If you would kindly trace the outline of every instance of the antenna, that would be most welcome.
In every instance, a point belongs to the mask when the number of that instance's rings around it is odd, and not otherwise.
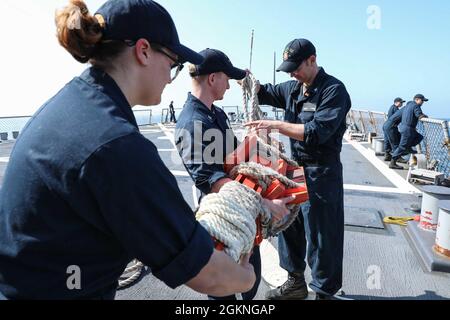
[[[276,85],[276,52],[274,52],[274,62],[273,77],[273,85]]]
[[[254,37],[254,30],[252,30],[251,41],[250,59],[250,65],[249,69],[251,72],[252,66],[252,59],[253,53]]]

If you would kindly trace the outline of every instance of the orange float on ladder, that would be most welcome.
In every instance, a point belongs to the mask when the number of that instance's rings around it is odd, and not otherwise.
[[[261,194],[261,196],[269,200],[285,198],[293,195],[296,198],[288,204],[300,204],[305,202],[309,199],[303,167],[293,166],[289,165],[285,160],[279,159],[276,165],[277,172],[283,175],[302,186],[292,189],[288,189],[276,178],[263,194],[262,192],[263,188],[253,179],[242,174],[238,175],[234,180],[245,185],[256,192]],[[272,162],[258,153],[258,140],[256,136],[247,136],[234,152],[230,154],[226,157],[224,166],[225,172],[230,173],[234,167],[242,163],[253,162],[269,167],[274,167]],[[257,232],[254,245],[258,246],[263,242],[261,216],[256,219]],[[214,239],[216,249],[221,251],[225,249],[224,244]]]

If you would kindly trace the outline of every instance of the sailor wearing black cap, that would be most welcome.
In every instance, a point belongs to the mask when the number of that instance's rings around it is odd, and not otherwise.
[[[385,161],[391,161],[391,154],[393,150],[393,149],[390,142],[391,139],[395,139],[399,140],[400,139],[400,135],[396,129],[397,133],[389,127],[387,127],[387,123],[386,121],[383,127],[384,135],[385,160],[384,158]],[[406,101],[405,101],[401,98],[395,98],[394,103],[390,108],[387,115],[387,120],[393,116],[396,112],[400,110],[400,109]],[[397,134],[398,138],[396,137],[389,137],[388,134],[390,133]]]
[[[340,158],[343,136],[346,130],[346,116],[351,107],[351,100],[343,83],[337,79],[327,74],[324,69],[317,66],[315,46],[307,39],[296,39],[288,44],[284,52],[282,65],[277,69],[291,75],[295,80],[275,85],[267,84],[260,87],[258,98],[261,103],[284,109],[286,113],[285,122],[277,121],[260,121],[248,124],[252,127],[277,130],[291,138],[291,148],[294,159],[304,166],[309,191],[310,201],[302,206],[300,215],[290,228],[281,234],[278,241],[281,266],[290,273],[288,280],[280,287],[268,292],[267,299],[304,299],[308,294],[304,276],[306,255],[312,272],[312,281],[309,286],[317,293],[316,298],[331,298],[342,287],[343,240],[344,232],[343,176]]]
[[[390,117],[386,121],[383,126],[383,129],[385,137],[385,144],[388,140],[390,151],[390,153],[386,152],[385,161],[391,161],[390,165],[389,165],[391,169],[397,169],[402,171],[403,167],[398,165],[394,162],[392,162],[392,153],[397,149],[400,142],[401,136],[399,132],[398,127],[402,119],[404,107],[396,112]],[[406,163],[406,161],[402,161],[401,162],[402,158],[397,161],[399,162]]]
[[[390,166],[392,167],[396,166],[396,162],[402,157],[400,156],[408,155],[414,152],[413,147],[419,144],[423,140],[423,136],[417,132],[416,128],[419,120],[422,118],[427,117],[422,111],[421,106],[429,100],[421,94],[414,95],[414,101],[408,102],[403,111],[402,118],[401,122],[398,128],[401,135],[399,146],[393,152]]]
[[[233,66],[230,60],[223,52],[213,49],[207,49],[199,53],[204,57],[203,63],[189,66],[189,71],[192,78],[193,92],[189,93],[176,127],[175,140],[177,148],[186,168],[196,185],[203,195],[211,193],[216,193],[227,183],[232,181],[224,171],[224,162],[226,155],[234,151],[239,143],[234,134],[227,116],[223,110],[213,103],[223,99],[225,92],[230,88],[229,79],[240,80],[246,77],[247,72]],[[256,273],[257,281],[251,290],[242,294],[243,300],[252,300],[256,295],[261,278],[261,264],[259,247],[255,247],[250,260]],[[290,198],[279,200],[264,200],[266,205],[281,218],[288,213],[285,204],[293,200]],[[234,300],[237,298],[233,295],[221,298],[210,296],[210,299]]]
[[[180,44],[175,26],[168,12],[158,4],[149,0],[109,0],[92,17],[83,1],[73,0],[56,17],[59,41],[76,60],[93,64],[83,74],[70,82],[32,117],[16,143],[5,175],[0,196],[0,294],[9,299],[114,299],[120,275],[131,260],[137,258],[150,268],[155,276],[173,288],[184,284],[202,293],[222,295],[248,291],[255,284],[255,273],[245,257],[239,265],[225,254],[214,250],[212,238],[195,219],[192,211],[184,199],[173,176],[162,162],[154,145],[141,134],[132,111],[134,105],[159,105],[164,87],[174,79],[184,62],[202,63],[203,57]]]
[[[389,109],[387,116],[389,118],[401,108],[406,101],[401,98],[396,98],[394,101],[394,103]]]

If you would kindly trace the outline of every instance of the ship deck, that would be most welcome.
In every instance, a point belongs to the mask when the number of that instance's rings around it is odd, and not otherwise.
[[[379,300],[392,299],[437,300],[450,298],[450,273],[428,272],[407,237],[404,227],[384,224],[381,219],[386,216],[411,216],[418,213],[410,211],[411,205],[421,205],[421,196],[418,189],[405,181],[407,170],[390,170],[380,157],[376,157],[369,144],[352,141],[346,139],[343,146],[342,159],[344,170],[345,208],[345,236],[343,285],[341,295],[347,299]],[[163,161],[177,179],[180,189],[188,203],[195,209],[197,196],[192,181],[183,166],[173,143],[173,126],[153,125],[140,128],[142,134],[155,144]],[[184,286],[175,290],[171,289],[152,275],[151,271],[147,268],[139,280],[133,285],[117,292],[116,300],[206,300],[206,296],[195,292]],[[286,278],[286,273],[278,266],[277,238],[262,243],[261,250],[263,265],[263,277],[256,300],[264,299],[264,293],[271,288],[281,284]],[[0,185],[13,147],[13,142],[0,143]],[[310,273],[308,269],[305,276],[310,280]],[[242,130],[236,129],[237,134],[242,134]],[[309,298],[315,298],[312,293]]]

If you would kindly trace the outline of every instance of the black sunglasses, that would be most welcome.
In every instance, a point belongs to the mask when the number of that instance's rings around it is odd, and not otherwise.
[[[150,43],[151,48],[156,51],[166,56],[174,62],[175,63],[171,65],[171,81],[175,80],[181,71],[183,70],[184,66],[183,64],[179,62],[180,61],[169,54],[164,50],[165,47],[157,43]],[[137,41],[131,40],[123,40],[123,41],[127,46],[132,47],[136,45]]]

